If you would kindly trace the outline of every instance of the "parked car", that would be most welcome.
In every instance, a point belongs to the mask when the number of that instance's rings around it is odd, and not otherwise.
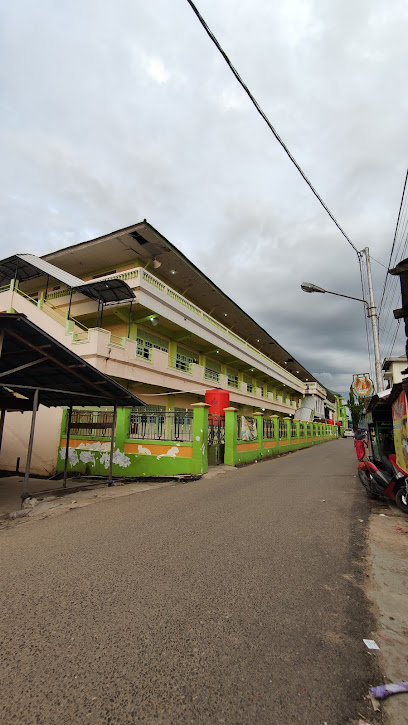
[[[344,432],[343,437],[346,438],[350,438],[348,437],[354,438],[354,433],[353,429],[349,428],[347,428]]]

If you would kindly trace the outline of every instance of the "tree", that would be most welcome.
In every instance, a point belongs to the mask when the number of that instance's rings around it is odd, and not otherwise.
[[[347,404],[351,413],[352,423],[353,428],[355,431],[358,427],[360,419],[362,414],[365,409],[365,402],[363,398],[358,398],[355,394],[351,385],[350,390],[349,398]]]

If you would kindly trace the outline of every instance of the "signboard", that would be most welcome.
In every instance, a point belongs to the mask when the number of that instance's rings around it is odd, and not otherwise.
[[[246,441],[252,441],[257,439],[257,427],[256,420],[254,419],[243,416],[241,416],[241,440]]]
[[[394,442],[396,454],[396,460],[399,467],[408,472],[408,435],[407,412],[407,400],[405,391],[402,391],[392,405],[392,412],[394,436]]]
[[[374,393],[374,385],[369,375],[370,374],[361,374],[359,375],[354,375],[352,385],[353,391],[357,397],[363,397],[372,396]]]

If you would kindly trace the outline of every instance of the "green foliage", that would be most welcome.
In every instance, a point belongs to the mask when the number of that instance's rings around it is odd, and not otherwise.
[[[349,408],[351,414],[352,422],[353,429],[356,430],[365,407],[364,399],[356,397],[353,390],[350,386],[350,391],[349,398],[347,404]]]

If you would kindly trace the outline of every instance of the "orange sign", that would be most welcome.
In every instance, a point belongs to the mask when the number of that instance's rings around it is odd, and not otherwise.
[[[354,375],[353,378],[353,385],[352,383],[354,393],[359,397],[364,397],[373,395],[374,391],[374,385],[369,375],[367,374],[362,374],[360,375]]]

